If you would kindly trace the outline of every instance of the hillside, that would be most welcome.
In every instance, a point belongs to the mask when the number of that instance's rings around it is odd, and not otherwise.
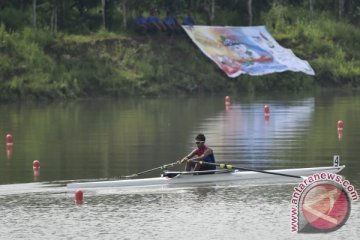
[[[317,73],[314,77],[299,73],[285,72],[256,77],[241,75],[233,80],[229,78],[197,48],[185,34],[170,36],[164,33],[142,36],[131,32],[115,33],[102,30],[94,33],[84,35],[60,33],[53,35],[41,30],[34,32],[30,27],[16,32],[6,30],[4,25],[0,26],[0,81],[1,100],[6,101],[17,99],[63,99],[96,96],[124,97],[133,96],[164,96],[242,92],[250,93],[267,91],[276,92],[296,92],[319,88],[358,88],[360,81],[360,29],[354,25],[334,19],[325,14],[309,19],[307,13],[284,7],[275,7],[263,16],[263,22],[277,41],[286,48],[292,49],[297,56],[308,61]]]

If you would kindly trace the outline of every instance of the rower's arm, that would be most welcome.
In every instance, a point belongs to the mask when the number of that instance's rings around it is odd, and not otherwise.
[[[193,151],[189,153],[189,154],[179,161],[179,163],[182,163],[190,159],[196,155],[196,150],[193,150]]]

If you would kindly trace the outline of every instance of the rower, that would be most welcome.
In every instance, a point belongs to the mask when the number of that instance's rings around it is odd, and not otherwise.
[[[206,145],[205,146],[205,141],[206,139],[204,134],[200,133],[195,137],[195,140],[196,148],[192,151],[185,157],[177,162],[181,163],[186,162],[185,171],[198,171],[215,170],[217,165],[201,164],[202,161],[210,163],[215,163],[215,159],[214,154],[212,149]],[[210,172],[212,173],[203,173],[206,174],[210,174],[215,172]]]

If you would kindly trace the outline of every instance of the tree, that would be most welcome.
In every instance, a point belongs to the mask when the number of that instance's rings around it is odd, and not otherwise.
[[[106,7],[106,0],[101,0],[102,8],[102,25],[105,30],[106,28],[106,13],[105,15]]]
[[[252,26],[253,20],[252,5],[252,0],[248,0],[247,3],[247,8],[249,16],[249,20],[248,25],[251,26]]]
[[[56,33],[57,32],[57,28],[58,24],[57,25],[58,19],[58,1],[54,0],[52,0],[51,10],[50,25],[50,30],[52,33]]]
[[[204,9],[207,15],[208,24],[211,25],[212,25],[215,17],[215,0],[209,0],[205,1],[204,5]]]
[[[338,15],[339,19],[342,19],[344,15],[344,9],[345,1],[343,0],[339,0],[338,3],[339,4],[338,9]]]
[[[123,0],[122,3],[123,20],[123,25],[122,23],[123,30],[125,30],[126,32],[127,28],[127,5],[126,7],[127,3],[127,0]]]
[[[37,28],[37,14],[36,12],[37,0],[33,0],[32,9],[32,18],[33,28],[35,32]]]

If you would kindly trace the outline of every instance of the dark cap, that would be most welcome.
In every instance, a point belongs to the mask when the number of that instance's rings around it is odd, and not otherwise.
[[[200,141],[205,141],[205,139],[206,139],[204,134],[200,133],[195,137],[195,140]]]

